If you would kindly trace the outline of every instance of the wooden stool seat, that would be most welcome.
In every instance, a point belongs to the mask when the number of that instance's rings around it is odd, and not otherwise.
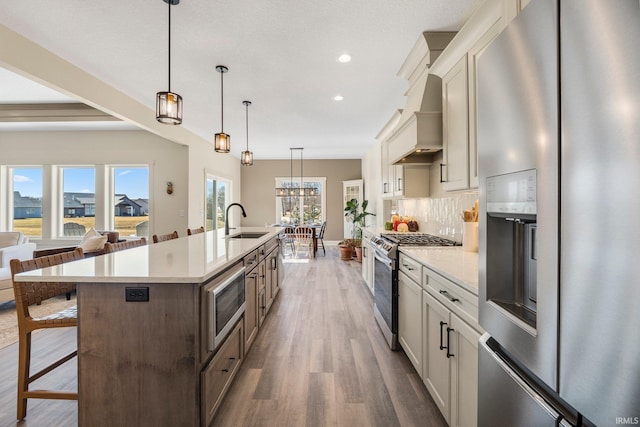
[[[202,227],[191,229],[187,229],[187,235],[191,236],[192,235],[203,233],[205,232],[204,226],[200,226]]]
[[[106,243],[104,248],[105,254],[112,253],[136,247],[145,246],[147,242],[145,238],[133,240],[129,240],[116,243]]]
[[[77,306],[73,306],[64,310],[48,315],[40,317],[36,317],[31,319],[34,325],[38,325],[36,329],[51,327],[55,324],[59,327],[67,327],[77,326]]]
[[[152,237],[154,245],[156,243],[157,243],[175,239],[179,238],[177,230],[173,232],[168,234],[162,235],[158,235],[154,234]]]

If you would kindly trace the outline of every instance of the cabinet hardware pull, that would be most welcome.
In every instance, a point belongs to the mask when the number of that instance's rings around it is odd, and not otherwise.
[[[411,265],[407,264],[403,264],[405,263],[401,264],[404,265],[402,266],[408,269],[406,270],[412,271],[415,269],[409,266]]]
[[[229,372],[235,360],[235,357],[231,357],[230,359],[229,357],[229,362],[226,368],[222,369],[222,372]]]
[[[251,274],[250,274],[246,277],[251,278],[255,278],[257,277],[257,273],[253,273]]]
[[[383,194],[389,193],[388,192],[388,183],[384,182],[386,183],[383,183]]]
[[[447,298],[452,302],[456,302],[461,301],[457,298],[452,296],[445,290],[439,290],[439,293],[446,297]]]
[[[440,350],[444,350],[446,347],[448,353],[448,348],[443,345],[443,326],[448,324],[446,322],[440,321]]]
[[[443,178],[443,167],[447,166],[446,165],[442,163],[440,163],[440,183],[442,183],[446,182]]]
[[[402,178],[399,178],[397,179],[398,183],[398,191],[402,191],[402,187],[401,182],[402,182]]]
[[[450,353],[450,332],[454,331],[454,329],[452,328],[447,327],[447,345],[446,349],[447,349],[446,357],[449,358],[454,357],[454,354]]]

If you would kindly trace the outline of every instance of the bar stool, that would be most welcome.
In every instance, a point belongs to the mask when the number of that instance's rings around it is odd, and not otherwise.
[[[16,282],[13,278],[15,274],[56,265],[76,260],[84,259],[82,248],[77,248],[73,251],[22,261],[13,258],[10,262],[17,314],[19,335],[18,371],[17,420],[25,419],[27,411],[27,398],[77,400],[78,396],[77,392],[72,392],[53,390],[29,390],[29,384],[50,372],[54,369],[70,360],[78,354],[76,350],[61,358],[31,376],[30,372],[31,348],[31,333],[38,329],[69,327],[77,327],[77,305],[50,315],[34,318],[29,314],[29,306],[37,304],[44,300],[73,291],[76,283],[49,283],[45,284],[34,282]]]

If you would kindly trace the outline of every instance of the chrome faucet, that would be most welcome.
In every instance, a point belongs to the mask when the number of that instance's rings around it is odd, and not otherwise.
[[[235,205],[240,207],[242,211],[242,215],[246,218],[246,214],[244,208],[241,204],[237,203],[231,203],[231,204],[227,206],[225,213],[225,236],[229,235],[230,228],[231,229],[235,229],[229,227],[228,213],[230,208]]]

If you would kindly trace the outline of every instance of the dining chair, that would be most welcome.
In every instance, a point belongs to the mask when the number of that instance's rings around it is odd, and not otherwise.
[[[132,240],[128,240],[120,242],[114,243],[106,243],[104,248],[105,250],[105,254],[116,252],[123,250],[141,246],[145,246],[147,243],[146,238],[142,237],[143,238]]]
[[[193,235],[203,233],[205,232],[204,226],[200,226],[202,227],[191,229],[187,229],[187,235]]]
[[[322,246],[323,254],[327,255],[326,254],[326,252],[323,240],[326,227],[326,221],[324,221],[321,226],[319,232],[317,236],[317,240]]]
[[[77,400],[79,396],[77,392],[54,390],[29,390],[29,384],[45,375],[66,362],[78,355],[76,350],[59,359],[32,375],[30,373],[31,351],[31,333],[36,330],[41,329],[77,326],[77,305],[53,314],[40,317],[31,317],[29,307],[47,299],[73,291],[76,283],[56,283],[18,282],[13,279],[15,274],[65,263],[76,260],[84,259],[82,248],[77,248],[73,251],[22,261],[13,258],[10,263],[15,298],[19,337],[18,368],[17,417],[20,421],[27,416],[27,398]]]
[[[283,245],[283,249],[289,249],[292,257],[295,253],[294,236],[294,227],[288,226],[283,229],[280,237]]]
[[[294,231],[294,236],[295,256],[297,259],[301,251],[301,250],[305,250],[309,258],[313,258],[315,254],[314,255],[313,240],[313,234],[314,230],[310,227],[304,226],[297,226]]]
[[[175,239],[179,238],[177,230],[173,232],[168,234],[162,235],[158,235],[154,234],[152,237],[153,241],[153,243],[157,243]]]

